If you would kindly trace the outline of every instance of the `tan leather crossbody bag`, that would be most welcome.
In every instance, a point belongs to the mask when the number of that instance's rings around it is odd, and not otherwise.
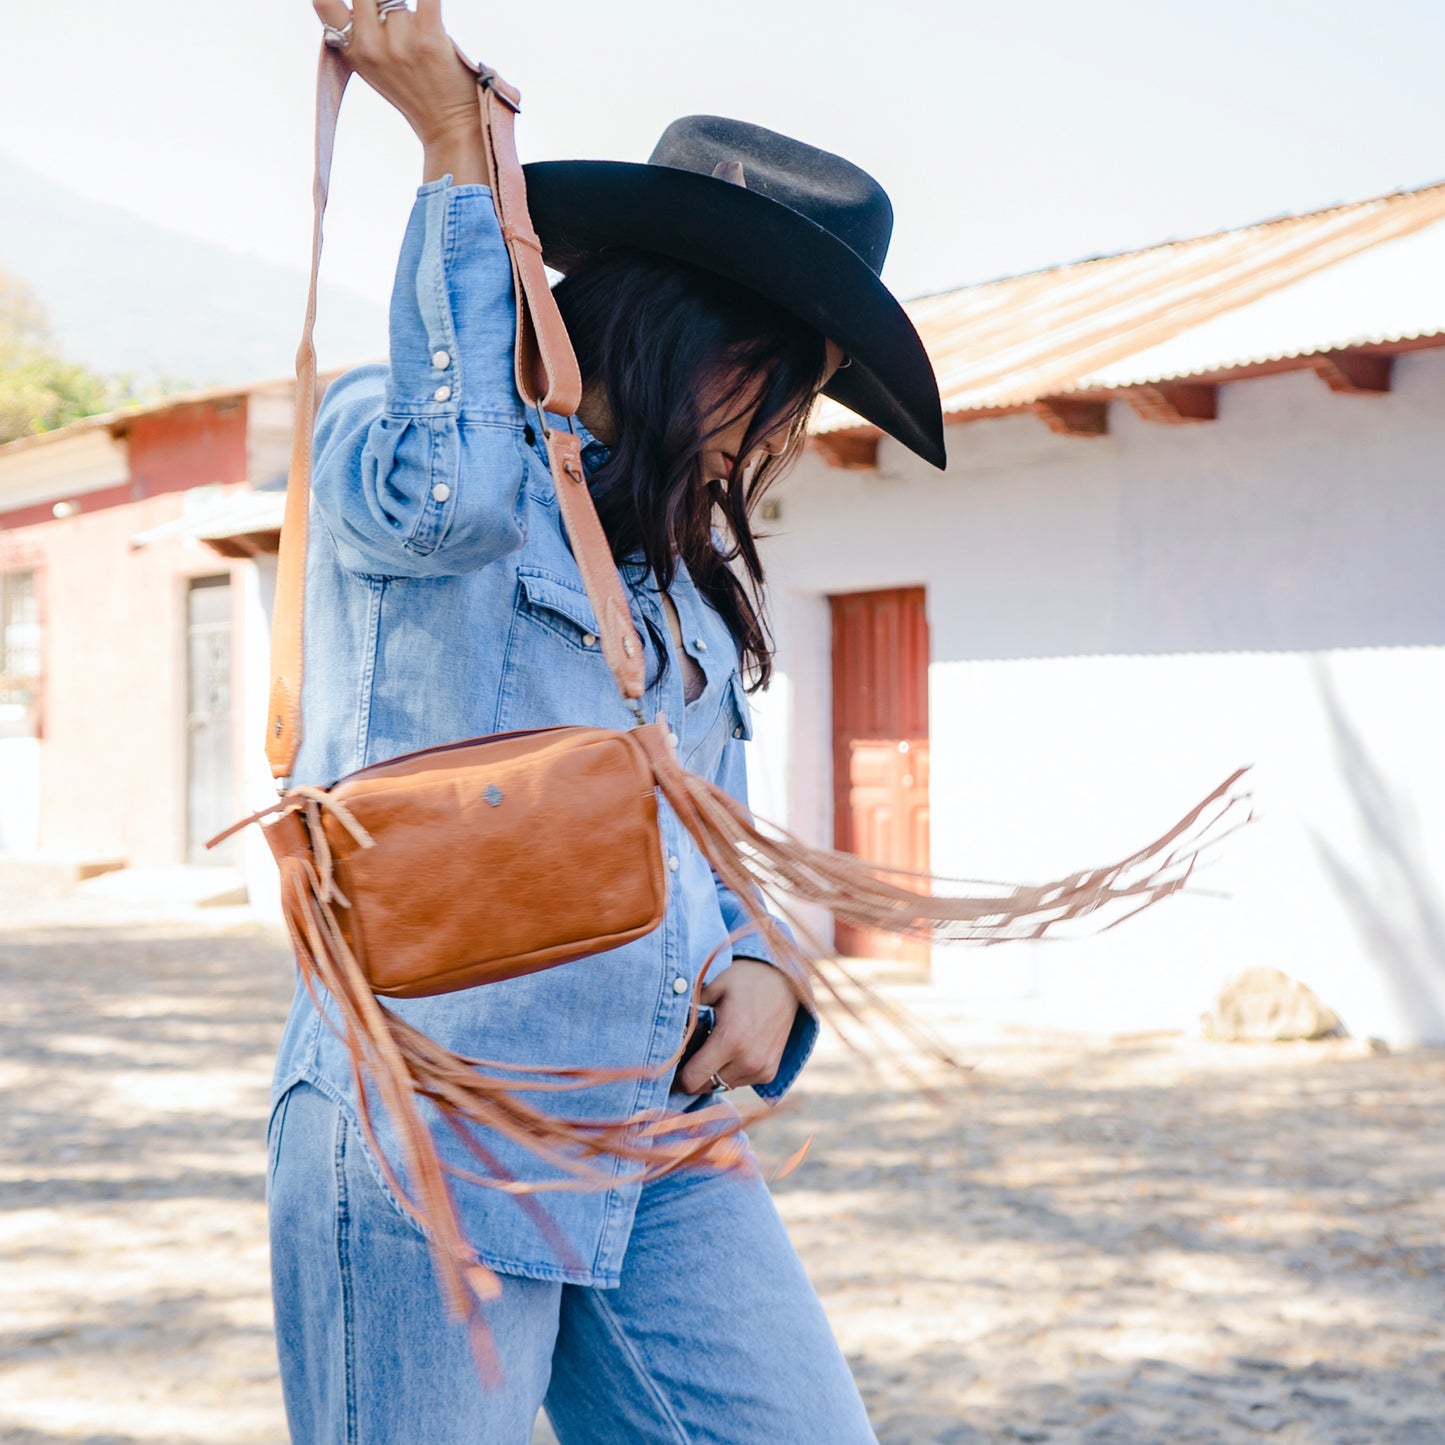
[[[324,789],[301,788],[285,794],[265,834],[286,879],[288,914],[309,890],[330,905],[335,927],[374,992],[399,997],[435,994],[509,978],[621,946],[648,933],[662,921],[667,898],[655,787],[643,733],[666,731],[656,722],[630,732],[580,727],[547,729],[451,743],[367,766]],[[537,411],[561,511],[617,685],[639,718],[644,683],[642,648],[584,477],[577,434],[545,424],[547,411],[570,419],[582,399],[576,360],[547,280],[511,132],[519,96],[492,73],[474,65],[497,210],[512,262],[517,304],[516,383],[524,402]],[[296,424],[279,561],[273,627],[268,758],[277,779],[290,777],[302,738],[303,622],[316,380],[313,334],[322,232],[337,117],[350,70],[339,52],[325,49],[320,72],[311,282],[297,370]],[[579,840],[598,840],[579,857]]]
[[[517,306],[516,386],[538,414],[560,508],[611,671],[637,722],[630,730],[564,727],[460,741],[371,764],[326,787],[296,786],[235,828],[260,820],[281,872],[283,905],[303,981],[320,1003],[322,990],[333,999],[353,1062],[362,1127],[372,1140],[367,1084],[373,1086],[401,1136],[407,1178],[389,1182],[429,1234],[449,1306],[486,1343],[476,1304],[499,1287],[461,1231],[443,1167],[415,1101],[422,1094],[470,1140],[492,1185],[523,1194],[528,1182],[496,1178],[478,1125],[521,1140],[580,1188],[613,1184],[602,1155],[628,1160],[635,1179],[696,1161],[737,1162],[736,1122],[696,1114],[582,1123],[559,1118],[501,1063],[482,1068],[438,1045],[377,1001],[473,987],[603,953],[650,933],[662,921],[668,892],[658,820],[659,794],[767,939],[802,1005],[812,1008],[812,978],[834,989],[829,967],[798,948],[763,903],[815,902],[853,925],[981,943],[1030,936],[1111,904],[1133,912],[1183,887],[1205,831],[1213,833],[1234,802],[1232,777],[1161,838],[1120,862],[1031,887],[961,886],[886,869],[759,826],[731,796],[680,766],[662,721],[643,719],[643,650],[584,476],[577,434],[548,424],[548,414],[572,419],[583,394],[577,363],[546,277],[512,133],[520,95],[489,70],[465,61],[474,72],[499,221],[511,257]],[[267,754],[275,778],[289,779],[301,741],[304,595],[317,367],[313,340],[322,231],[337,120],[350,69],[340,53],[323,47],[318,80],[313,245],[305,322],[297,359],[296,427],[278,567]],[[570,1088],[648,1070],[587,1071],[558,1060],[554,1088]]]

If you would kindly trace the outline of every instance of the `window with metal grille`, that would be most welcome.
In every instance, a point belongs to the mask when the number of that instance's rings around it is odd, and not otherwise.
[[[33,570],[0,571],[0,705],[34,706],[39,697],[41,649],[40,617],[35,574]]]

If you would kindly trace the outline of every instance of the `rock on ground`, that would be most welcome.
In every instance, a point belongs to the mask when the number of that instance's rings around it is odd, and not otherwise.
[[[1238,1042],[1268,1042],[1324,1039],[1344,1034],[1339,1017],[1303,983],[1272,967],[1254,967],[1228,982],[1221,993],[1213,1013],[1205,1018],[1205,1032],[1215,1039]]]
[[[823,1047],[793,1105],[754,1136],[762,1156],[780,1161],[814,1135],[808,1160],[774,1190],[864,1392],[883,1445],[1158,1445],[1445,1445],[1445,1249],[1440,1226],[1445,1055],[1435,1050],[1382,1056],[1348,1040],[1252,1048],[1178,1038],[1085,1039],[989,1030],[950,1013],[946,998],[917,986],[894,985],[973,1067],[928,1100],[895,1070],[866,1068],[835,1041]],[[0,928],[0,1440],[27,1445],[278,1445],[286,1439],[270,1332],[263,1191],[264,1127],[270,1059],[290,988],[289,959],[275,934],[193,918],[153,923],[98,912],[40,917]]]

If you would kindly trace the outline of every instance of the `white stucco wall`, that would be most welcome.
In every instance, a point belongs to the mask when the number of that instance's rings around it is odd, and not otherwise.
[[[7,712],[20,712],[19,706],[0,706],[0,852],[29,853],[37,850],[39,835],[39,810],[40,744],[38,738],[24,734],[18,725],[11,736]]]
[[[239,645],[241,651],[243,683],[237,715],[244,811],[258,810],[274,802],[278,793],[263,750],[267,727],[270,680],[270,630],[276,584],[276,557],[264,555],[238,570],[237,577],[241,585],[241,625]],[[256,917],[275,923],[282,920],[278,871],[261,827],[248,827],[242,834],[240,865],[244,873],[250,906]]]
[[[933,868],[942,875],[1036,879],[1112,858],[1155,836],[1236,766],[1251,762],[1258,820],[1219,851],[1199,885],[1222,895],[1175,899],[1108,935],[1081,942],[935,950],[935,976],[1000,1016],[1107,1030],[1193,1027],[1226,977],[1252,964],[1273,964],[1310,983],[1356,1035],[1445,1040],[1445,762],[1439,740],[1445,692],[1445,590],[1438,559],[1445,518],[1445,352],[1398,358],[1393,392],[1378,398],[1336,395],[1308,372],[1224,387],[1218,422],[1177,428],[1147,423],[1117,403],[1104,439],[1058,438],[1029,416],[949,427],[950,470],[938,474],[885,438],[876,474],[834,471],[810,454],[778,493],[783,509],[766,549],[781,678],[758,704],[752,780],[755,808],[822,842],[831,838],[827,593],[920,584],[929,589]]]

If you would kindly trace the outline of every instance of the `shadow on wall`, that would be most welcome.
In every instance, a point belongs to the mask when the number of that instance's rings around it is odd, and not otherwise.
[[[1410,812],[1391,789],[1344,708],[1326,658],[1314,658],[1311,665],[1342,781],[1353,805],[1366,851],[1366,864],[1356,869],[1317,831],[1313,839],[1319,857],[1368,950],[1378,962],[1398,1008],[1405,1043],[1445,1043],[1445,912]]]

